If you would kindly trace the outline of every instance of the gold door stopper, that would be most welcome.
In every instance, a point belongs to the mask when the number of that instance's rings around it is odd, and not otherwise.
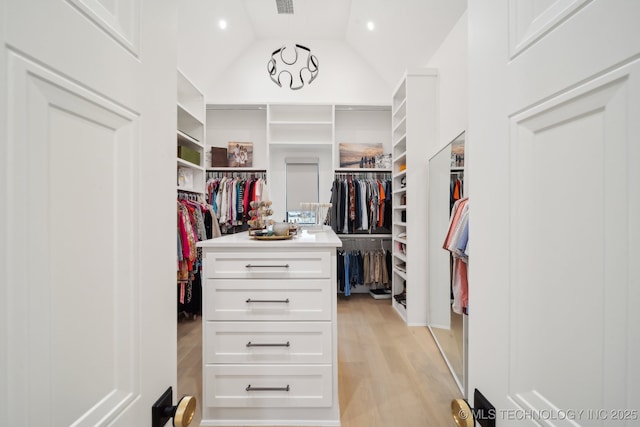
[[[452,416],[455,422],[457,427],[474,427],[475,424],[472,409],[467,402],[463,399],[455,399],[451,401],[451,406]]]

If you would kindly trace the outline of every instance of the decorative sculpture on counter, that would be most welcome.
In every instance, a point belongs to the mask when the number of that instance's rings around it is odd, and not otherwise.
[[[294,49],[295,56],[292,62],[287,62],[284,55],[285,48],[287,47],[283,46],[272,53],[271,58],[268,62],[267,69],[271,80],[279,86],[282,87],[281,77],[283,73],[289,74],[289,83],[290,89],[295,90],[301,89],[305,83],[305,77],[309,78],[306,84],[310,84],[317,77],[319,70],[319,62],[316,56],[312,54],[309,48],[295,43]],[[299,57],[299,50],[303,51],[302,54],[306,54],[306,65],[303,58],[301,64],[297,64]]]
[[[251,226],[250,233],[252,235],[252,231],[265,229],[273,225],[274,221],[270,218],[273,214],[273,210],[271,208],[272,202],[267,200],[263,201],[252,201],[250,204],[251,209],[249,212],[249,216],[252,218],[246,222]]]

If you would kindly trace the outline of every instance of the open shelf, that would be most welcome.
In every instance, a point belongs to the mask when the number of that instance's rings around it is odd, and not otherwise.
[[[437,87],[436,73],[432,70],[420,69],[408,71],[399,84],[393,96],[393,155],[392,164],[394,189],[393,206],[393,257],[394,261],[392,291],[394,296],[402,292],[406,282],[406,307],[394,300],[393,306],[405,321],[412,326],[427,325],[428,296],[427,287],[427,250],[426,245],[427,225],[426,216],[419,213],[427,212],[427,186],[428,178],[427,147],[436,143],[437,131],[436,103]],[[404,271],[400,271],[397,267],[401,262],[404,266]],[[410,215],[403,215],[406,211]]]
[[[205,157],[204,149],[205,145],[205,111],[204,96],[183,73],[177,70],[177,126],[176,141],[177,145],[196,151],[199,155],[200,163],[196,164],[179,157],[176,158],[177,176],[177,191],[202,194],[204,192],[205,170],[203,166]]]

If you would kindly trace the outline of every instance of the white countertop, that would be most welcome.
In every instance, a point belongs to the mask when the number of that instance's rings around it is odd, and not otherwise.
[[[218,238],[202,241],[197,243],[197,247],[208,248],[256,248],[254,247],[287,248],[320,247],[342,247],[342,242],[330,228],[329,230],[317,232],[311,232],[304,230],[298,235],[294,235],[291,239],[285,240],[258,240],[254,239],[245,232],[227,235],[224,235]]]

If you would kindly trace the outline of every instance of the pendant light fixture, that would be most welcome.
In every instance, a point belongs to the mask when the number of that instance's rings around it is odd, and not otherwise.
[[[311,54],[311,50],[307,47],[296,43],[293,49],[293,60],[289,60],[285,59],[285,51],[286,47],[284,45],[272,53],[267,65],[267,69],[269,76],[273,82],[282,88],[282,74],[289,75],[289,87],[293,90],[298,90],[304,87],[305,83],[309,84],[317,77],[319,69],[319,62],[316,56]],[[294,11],[293,0],[276,0],[277,14],[293,15]],[[291,57],[290,48],[287,57]]]
[[[290,62],[285,59],[285,53],[286,46],[283,46],[272,53],[267,65],[268,74],[273,82],[282,88],[282,83],[281,78],[283,74],[289,74],[289,85],[291,90],[298,90],[304,87],[305,83],[309,84],[315,80],[319,71],[319,62],[316,56],[312,54],[309,48],[299,44],[295,44],[293,61]]]

